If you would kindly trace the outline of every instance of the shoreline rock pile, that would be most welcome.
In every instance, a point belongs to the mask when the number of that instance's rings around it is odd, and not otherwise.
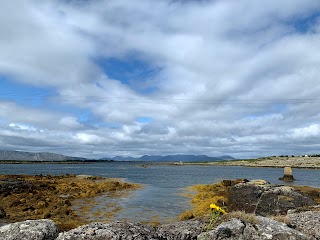
[[[237,239],[264,240],[270,239],[279,240],[313,240],[320,239],[320,211],[309,211],[301,213],[292,213],[288,218],[289,223],[287,224],[265,217],[257,216],[257,222],[255,223],[241,219],[233,218],[228,221],[222,223],[210,231],[206,232],[204,223],[200,220],[193,220],[183,221],[171,224],[166,224],[156,228],[138,223],[127,222],[93,223],[65,232],[59,234],[56,226],[52,220],[42,219],[44,220],[29,220],[22,222],[10,224],[0,227],[0,240],[91,240],[122,240],[126,239],[131,240],[223,240],[239,240]]]

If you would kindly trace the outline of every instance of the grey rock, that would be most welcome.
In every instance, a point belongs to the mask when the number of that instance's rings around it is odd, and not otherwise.
[[[7,217],[6,216],[6,213],[4,209],[1,207],[0,208],[0,219],[3,218]]]
[[[278,222],[269,218],[261,217],[262,216],[257,216],[259,222],[260,223],[256,224],[257,230],[260,234],[262,237],[262,239],[270,239],[293,240],[297,240],[310,239],[308,236],[296,230],[289,227],[284,223]],[[269,237],[272,236],[272,238]]]
[[[198,236],[198,240],[226,240],[224,239],[233,240],[308,240],[311,238],[302,233],[293,229],[289,228],[286,224],[282,223],[263,217],[257,217],[260,223],[252,223],[246,222],[242,220],[236,219],[232,219],[229,221],[221,224],[215,229],[207,233],[203,233]]]
[[[260,185],[249,182],[247,183],[241,183],[237,184],[230,189],[229,197],[230,201],[230,203],[229,210],[234,211],[239,211],[237,210],[244,211],[250,213],[254,212],[255,210],[260,197],[265,190],[270,188],[270,186],[265,184]]]
[[[263,192],[257,206],[256,213],[264,216],[282,214],[286,214],[289,209],[293,209],[306,206],[311,206],[316,204],[310,197],[303,194],[290,187],[286,186],[279,186],[277,187],[273,187]]]
[[[158,237],[159,239],[174,240],[196,240],[198,235],[202,232],[203,228],[205,227],[203,221],[199,220],[190,220],[186,221],[183,221],[170,224],[165,224],[160,226],[157,230]]]
[[[119,222],[112,222],[108,223],[93,223],[74,229],[70,231],[59,234],[57,240],[92,240],[90,239],[99,240],[153,240],[157,239],[155,231],[152,227],[145,226],[139,223]]]
[[[315,205],[311,206],[305,207],[294,209],[292,209],[288,210],[287,214],[291,214],[303,212],[310,211],[319,212],[320,210],[320,205]],[[319,193],[320,195],[320,192]]]
[[[235,211],[244,211],[250,213],[254,213],[258,215],[265,216],[283,214],[287,214],[288,209],[295,209],[301,207],[307,206],[311,206],[316,204],[310,197],[303,194],[290,187],[286,186],[273,185],[265,184],[254,184],[250,182],[246,183],[241,183],[236,185],[230,189],[230,210]]]
[[[245,223],[238,219],[231,219],[230,221],[222,223],[215,229],[211,231],[204,233],[200,234],[197,239],[200,240],[214,240],[218,239],[220,240],[227,239],[234,240],[253,239],[251,240],[259,239],[258,233],[255,232],[252,225],[248,224]]]
[[[320,239],[320,211],[309,211],[305,212],[295,213],[289,214],[287,215],[290,225],[296,229],[312,237],[312,239]]]
[[[36,240],[54,240],[58,236],[58,232],[55,223],[51,220],[43,219],[45,220],[29,220],[22,222],[14,223],[6,225],[0,227],[0,240]]]

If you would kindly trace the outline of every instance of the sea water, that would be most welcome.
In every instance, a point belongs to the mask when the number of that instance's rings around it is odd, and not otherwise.
[[[28,174],[32,175],[41,174],[45,175],[80,174],[99,176],[110,178],[121,178],[128,182],[132,182],[142,184],[143,188],[131,192],[128,196],[115,199],[107,196],[102,196],[96,200],[102,205],[108,202],[116,201],[120,205],[122,210],[115,215],[111,220],[155,221],[164,222],[169,222],[176,219],[179,215],[190,208],[190,199],[185,196],[186,191],[186,187],[198,184],[205,184],[216,183],[225,179],[236,179],[240,178],[253,179],[263,179],[275,184],[283,184],[285,183],[277,179],[283,175],[283,169],[279,168],[256,168],[232,166],[171,165],[161,164],[148,164],[140,162],[108,162],[102,163],[81,164],[0,164],[0,174]],[[297,180],[289,184],[296,185],[303,185],[316,187],[320,187],[320,170],[304,169],[293,169],[293,175]]]

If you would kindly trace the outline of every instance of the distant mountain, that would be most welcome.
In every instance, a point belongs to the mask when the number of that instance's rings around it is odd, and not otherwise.
[[[136,160],[132,157],[126,157],[120,156],[117,156],[113,157],[105,157],[98,160],[108,160],[123,161],[131,161]]]
[[[163,158],[162,156],[158,155],[154,155],[152,156],[148,155],[144,155],[138,159],[141,161],[158,161],[162,158]]]
[[[108,157],[102,158],[98,160],[90,160],[92,161],[137,161],[170,162],[209,162],[221,160],[233,160],[234,158],[230,156],[210,157],[206,155],[168,155],[164,156],[158,155],[143,155],[143,156],[136,158],[130,156],[126,157],[120,156],[112,157]],[[75,157],[58,154],[45,152],[34,153],[30,152],[14,151],[6,151],[0,150],[0,160],[6,160],[29,161],[86,161],[90,159]]]
[[[59,154],[50,153],[44,152],[36,153],[17,151],[1,151],[0,149],[0,160],[9,160],[28,161],[65,161],[69,160],[78,161],[83,161],[87,160],[86,158],[72,157]]]
[[[138,158],[117,156],[112,158],[103,158],[100,160],[112,159],[110,160],[121,161],[146,161],[167,162],[175,162],[179,161],[186,162],[207,162],[223,160],[234,160],[234,158],[230,156],[210,157],[206,155],[168,155],[164,156],[156,155],[142,155],[144,156]]]

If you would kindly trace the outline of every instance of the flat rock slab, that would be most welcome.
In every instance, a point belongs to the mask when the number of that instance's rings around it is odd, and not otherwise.
[[[187,220],[189,221],[175,222],[177,223],[167,224],[161,225],[157,230],[157,234],[159,239],[174,240],[196,240],[198,235],[205,229],[205,225],[204,225],[203,221],[197,220]]]
[[[57,240],[153,240],[157,239],[155,231],[152,227],[145,226],[139,223],[119,222],[112,222],[110,223],[93,223],[74,229],[70,231],[59,234]]]
[[[55,223],[51,220],[43,219],[45,220],[29,220],[22,222],[14,223],[5,225],[0,228],[0,240],[54,240],[58,236],[58,232]]]

